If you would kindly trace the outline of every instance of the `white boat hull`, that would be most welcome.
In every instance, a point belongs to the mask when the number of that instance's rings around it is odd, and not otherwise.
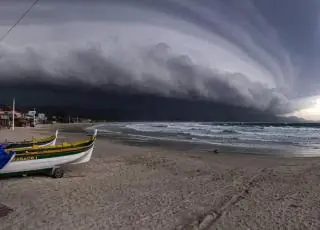
[[[14,160],[9,163],[3,168],[0,170],[0,174],[5,174],[21,172],[35,171],[40,170],[49,169],[57,167],[60,167],[69,164],[77,164],[84,163],[90,161],[93,150],[93,145],[91,148],[83,152],[72,155],[55,157],[48,158],[42,159],[29,160],[21,161],[14,161]]]
[[[55,135],[55,139],[52,141],[48,143],[41,145],[38,146],[42,147],[51,146],[55,146],[56,144],[56,143],[58,136],[58,130],[56,130]]]
[[[50,146],[55,146],[56,144],[56,143],[58,136],[58,130],[56,130],[55,135],[55,139],[51,142],[46,144],[40,145],[41,147]]]
[[[94,145],[92,148],[85,152],[88,152],[81,157],[75,161],[70,163],[71,164],[80,164],[85,163],[90,161],[93,151]]]
[[[56,139],[55,139],[51,142],[46,144],[40,145],[38,146],[42,147],[51,146],[55,146],[56,144]]]

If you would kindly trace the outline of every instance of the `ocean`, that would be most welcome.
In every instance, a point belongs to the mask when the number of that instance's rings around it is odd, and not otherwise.
[[[216,149],[220,152],[252,154],[266,154],[292,156],[320,156],[320,124],[314,123],[253,123],[216,122],[132,122],[128,123],[109,123],[97,125],[100,135],[134,144],[145,145],[161,145],[172,146],[185,150],[212,151]]]

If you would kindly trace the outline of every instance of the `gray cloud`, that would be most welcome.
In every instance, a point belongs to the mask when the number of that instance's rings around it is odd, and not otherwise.
[[[213,1],[175,0],[152,1],[142,0],[137,3],[128,0],[116,1],[53,1],[47,0],[40,2],[22,24],[11,33],[0,49],[0,81],[36,77],[43,81],[65,84],[70,77],[95,86],[108,84],[134,87],[142,91],[177,97],[187,97],[195,94],[206,99],[279,113],[289,112],[304,106],[299,103],[295,103],[295,99],[318,94],[317,64],[320,59],[319,52],[319,4],[315,1],[283,0],[279,1],[249,0],[217,0]],[[4,32],[29,4],[24,1],[11,1],[5,0],[0,9],[0,32]]]
[[[115,85],[121,87],[131,87],[141,92],[154,93],[165,96],[172,97],[182,97],[187,98],[191,96],[196,96],[203,99],[226,103],[232,105],[239,105],[250,108],[256,108],[260,110],[281,113],[286,112],[290,109],[288,101],[285,96],[275,89],[270,89],[261,83],[251,81],[244,75],[240,73],[222,72],[218,70],[214,70],[195,64],[189,56],[176,54],[172,51],[171,47],[164,43],[161,43],[140,51],[140,56],[136,56],[136,60],[131,67],[126,66],[125,62],[119,62],[116,57],[106,55],[99,45],[92,45],[85,48],[75,48],[67,51],[67,55],[60,50],[61,56],[53,57],[48,53],[39,53],[30,47],[21,52],[15,53],[2,47],[0,59],[0,76],[3,81],[30,81],[30,80],[62,85],[70,83],[70,80],[96,87],[110,85]],[[138,73],[135,68],[140,63],[145,63]]]

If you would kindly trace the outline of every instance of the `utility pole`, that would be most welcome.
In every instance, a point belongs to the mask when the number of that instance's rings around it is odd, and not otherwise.
[[[12,130],[14,130],[15,126],[15,98],[13,98],[12,111]]]
[[[33,116],[33,120],[34,128],[36,126],[36,122],[35,119],[36,111],[34,107]]]

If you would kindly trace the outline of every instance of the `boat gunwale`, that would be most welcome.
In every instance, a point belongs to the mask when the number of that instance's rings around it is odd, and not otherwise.
[[[26,148],[16,149],[10,149],[10,152],[16,152],[17,156],[21,157],[26,156],[42,155],[59,153],[71,151],[73,151],[85,149],[88,147],[91,147],[94,143],[96,139],[97,138],[91,138],[90,140],[82,141],[82,142],[75,145],[66,145],[64,146],[63,144],[54,146],[48,146],[36,148],[24,149]],[[20,154],[19,152],[20,149]]]
[[[21,157],[33,157],[40,156],[38,157],[45,156],[50,156],[55,157],[55,155],[65,154],[72,155],[81,153],[89,150],[93,147],[94,143],[93,141],[91,144],[80,148],[72,148],[74,149],[67,148],[63,150],[59,151],[49,152],[41,153],[37,152],[33,153],[16,154],[15,158],[16,157],[18,158]],[[38,160],[36,159],[29,159],[32,160]],[[57,155],[56,157],[58,157]]]
[[[24,144],[29,144],[44,143],[52,141],[57,137],[54,135],[51,136],[42,138],[39,138],[31,140],[27,140],[16,142],[11,142],[5,143],[9,145]]]
[[[51,143],[57,139],[58,131],[57,129],[55,135],[52,135],[48,137],[40,138],[36,138],[38,139],[33,138],[32,140],[28,140],[16,142],[12,142],[2,143],[5,147],[6,150],[18,149],[22,149],[31,148],[35,146],[42,145],[50,144]]]

